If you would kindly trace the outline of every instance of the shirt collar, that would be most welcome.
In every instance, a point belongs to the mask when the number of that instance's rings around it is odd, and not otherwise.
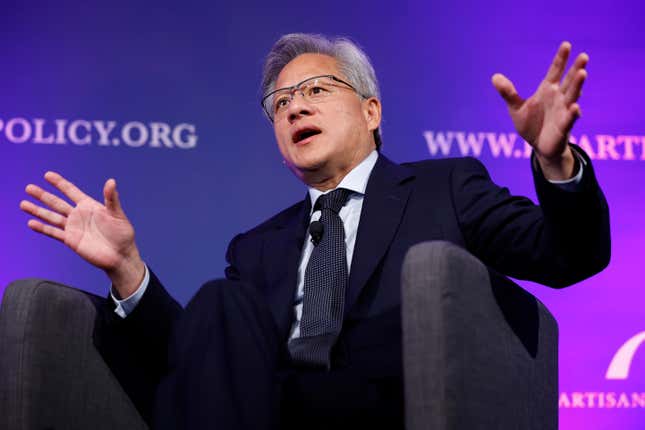
[[[365,192],[370,174],[378,158],[378,152],[374,149],[366,158],[349,172],[341,181],[335,189],[340,188],[348,189],[354,193],[357,193],[363,195]],[[311,187],[308,188],[311,203],[312,211],[316,201],[320,195],[333,191],[332,189],[324,192]]]

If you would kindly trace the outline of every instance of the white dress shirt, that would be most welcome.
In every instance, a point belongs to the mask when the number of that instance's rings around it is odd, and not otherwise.
[[[365,192],[370,174],[378,158],[378,152],[374,150],[358,165],[347,174],[338,185],[337,188],[343,188],[352,191],[346,203],[339,212],[344,227],[348,273],[349,277],[356,238]],[[302,315],[305,271],[314,247],[309,234],[307,234],[303,246],[297,276],[297,288],[294,303],[294,322],[291,329],[290,339],[300,337],[300,322]],[[319,196],[334,191],[330,190],[325,192],[309,187],[309,194],[312,210]],[[319,220],[321,213],[320,209],[311,213],[310,222]]]

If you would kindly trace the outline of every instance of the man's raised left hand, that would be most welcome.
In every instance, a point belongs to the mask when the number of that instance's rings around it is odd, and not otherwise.
[[[590,57],[585,53],[579,54],[562,80],[571,49],[571,43],[562,42],[545,77],[533,95],[526,99],[521,98],[510,79],[499,73],[492,75],[492,83],[506,102],[513,122],[517,131],[533,148],[541,168],[546,178],[552,180],[563,180],[571,178],[574,174],[574,156],[568,144],[569,133],[581,112],[578,102],[583,84],[587,76],[586,66]]]

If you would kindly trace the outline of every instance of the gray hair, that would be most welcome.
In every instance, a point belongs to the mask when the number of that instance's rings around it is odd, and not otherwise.
[[[380,92],[374,69],[366,53],[352,41],[346,38],[328,38],[322,35],[301,33],[291,33],[283,36],[276,42],[267,56],[264,64],[261,88],[263,94],[267,94],[275,89],[275,83],[280,72],[287,64],[298,56],[307,53],[325,54],[336,59],[340,71],[361,96],[368,98],[373,97],[380,99]],[[374,132],[374,138],[378,150],[382,144],[381,133],[378,127]]]

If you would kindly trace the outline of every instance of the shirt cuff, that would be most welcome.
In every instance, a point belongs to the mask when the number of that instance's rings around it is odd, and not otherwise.
[[[551,183],[566,191],[578,191],[580,188],[580,184],[582,180],[584,168],[586,166],[586,162],[582,156],[575,151],[573,151],[574,155],[578,161],[578,170],[575,176],[569,179],[563,180],[547,180]]]
[[[135,308],[141,299],[147,288],[150,278],[148,267],[144,264],[145,271],[143,280],[135,292],[125,299],[117,299],[115,292],[112,286],[110,288],[110,295],[116,306],[114,312],[122,318],[126,318]]]

